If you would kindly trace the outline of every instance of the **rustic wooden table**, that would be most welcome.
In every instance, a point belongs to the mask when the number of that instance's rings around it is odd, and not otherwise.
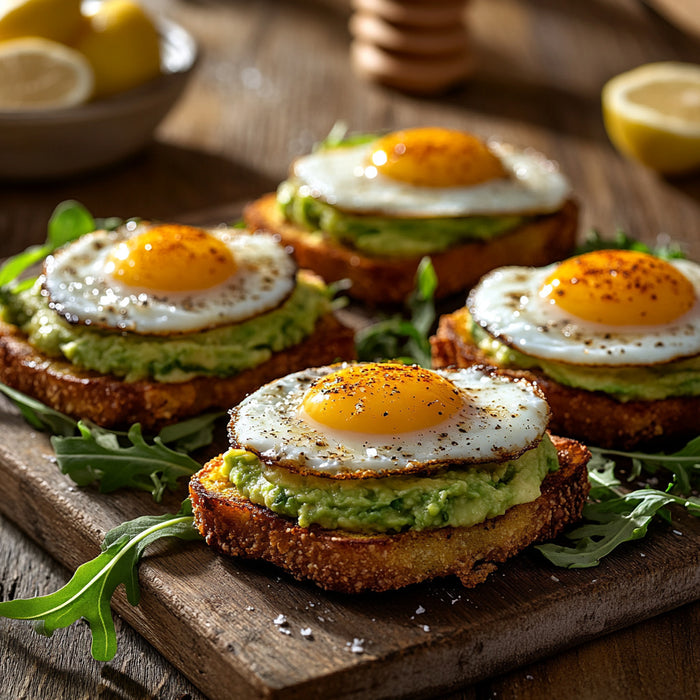
[[[44,239],[46,222],[56,202],[75,197],[97,215],[140,216],[165,219],[229,216],[243,201],[273,188],[284,175],[290,158],[307,150],[340,119],[357,131],[432,124],[466,129],[541,150],[560,162],[583,204],[582,233],[593,226],[610,235],[619,227],[648,242],[663,234],[683,243],[689,255],[700,260],[700,176],[668,181],[616,154],[605,136],[600,115],[599,90],[608,77],[641,63],[659,60],[700,61],[698,38],[667,22],[636,0],[472,0],[467,12],[475,73],[464,85],[436,98],[411,96],[369,83],[353,75],[349,63],[348,4],[339,0],[151,0],[145,4],[186,26],[198,40],[202,53],[198,69],[183,99],[158,130],[156,142],[139,156],[98,173],[60,182],[27,184],[3,183],[0,189],[0,255],[7,255]],[[696,602],[453,693],[450,698],[510,697],[650,698],[699,696],[700,603]],[[102,665],[85,656],[90,641],[87,625],[81,623],[48,639],[32,634],[25,623],[0,620],[0,698],[203,698],[203,694],[141,637],[118,618],[119,652],[114,661]],[[0,600],[54,591],[69,575],[9,521],[0,517]],[[629,596],[635,596],[634,579],[629,580]]]

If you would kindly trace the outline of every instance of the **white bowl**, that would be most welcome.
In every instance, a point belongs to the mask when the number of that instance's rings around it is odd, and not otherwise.
[[[197,46],[191,35],[182,27],[168,20],[161,19],[157,22],[161,38],[161,75],[149,82],[126,92],[79,106],[60,110],[11,112],[0,113],[0,178],[13,181],[51,179],[83,173],[121,160],[139,151],[151,141],[156,127],[179,98],[197,62]]]

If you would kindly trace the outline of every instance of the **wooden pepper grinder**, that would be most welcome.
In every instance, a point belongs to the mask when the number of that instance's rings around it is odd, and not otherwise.
[[[469,0],[352,0],[353,14],[348,25],[353,39],[351,46],[351,63],[357,73],[376,82],[410,92],[426,94],[442,92],[469,76],[472,62],[468,45],[465,6]]]

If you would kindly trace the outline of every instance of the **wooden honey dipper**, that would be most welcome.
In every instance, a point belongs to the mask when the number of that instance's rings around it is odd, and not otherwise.
[[[471,71],[471,57],[468,46],[465,7],[469,0],[352,0],[353,13],[348,26],[353,39],[351,46],[351,62],[357,73],[376,82],[407,91],[424,94],[441,92],[463,80]]]

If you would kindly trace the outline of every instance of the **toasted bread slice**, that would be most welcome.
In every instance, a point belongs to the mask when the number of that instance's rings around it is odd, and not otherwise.
[[[552,411],[550,429],[557,434],[569,436],[591,445],[627,450],[652,441],[695,436],[698,431],[698,415],[700,411],[700,397],[680,397],[646,401],[638,400],[622,402],[600,391],[591,391],[562,385],[536,369],[526,370],[503,369],[498,372],[515,378],[524,377],[531,379],[543,390]],[[431,339],[433,368],[464,367],[475,365],[494,365],[493,359],[485,355],[472,343],[464,340],[458,330],[459,311],[441,317],[436,334]]]
[[[543,482],[540,495],[535,501],[511,507],[505,514],[470,527],[412,531],[395,534],[360,534],[311,526],[306,528],[240,496],[231,483],[221,483],[221,488],[214,491],[205,489],[201,479],[207,472],[218,468],[222,457],[215,458],[191,479],[190,490],[196,525],[208,544],[224,554],[267,561],[287,571],[299,580],[310,580],[325,589],[349,593],[392,590],[437,577],[456,575],[466,587],[472,587],[484,581],[498,565],[533,543],[551,539],[567,525],[579,519],[589,490],[586,464],[590,455],[584,446],[572,440],[552,437],[559,454],[560,469],[548,475]]]
[[[313,334],[297,345],[276,353],[266,362],[230,377],[201,376],[180,383],[170,383],[147,380],[126,382],[115,376],[79,369],[68,362],[49,358],[35,350],[16,326],[0,323],[0,382],[37,399],[50,407],[77,418],[85,418],[105,427],[125,426],[138,422],[147,430],[213,409],[228,409],[260,386],[280,376],[314,365],[324,365],[341,359],[354,359],[354,332],[340,323],[331,313],[320,319]]]
[[[264,230],[279,235],[283,244],[290,246],[300,267],[312,269],[328,282],[348,278],[352,283],[347,295],[373,305],[403,303],[414,287],[416,270],[422,256],[393,258],[367,256],[347,246],[333,242],[329,238],[309,232],[285,220],[277,206],[275,193],[271,193],[247,205],[243,215],[247,226],[251,231]],[[442,298],[469,288],[491,269],[510,264],[541,266],[565,258],[574,248],[578,222],[578,206],[569,199],[558,212],[540,217],[505,234],[487,241],[469,242],[430,256],[438,278],[436,298]]]

